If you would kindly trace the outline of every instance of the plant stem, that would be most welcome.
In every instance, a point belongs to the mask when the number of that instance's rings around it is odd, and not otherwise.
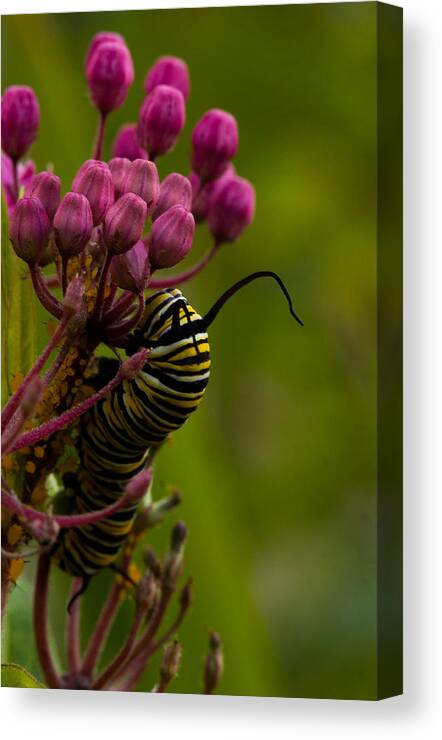
[[[145,303],[143,294],[138,295],[138,307],[135,313],[129,318],[119,324],[114,324],[106,328],[105,333],[105,338],[107,342],[111,343],[114,341],[118,341],[119,338],[124,337],[133,329],[137,326],[144,311]]]
[[[81,599],[75,599],[67,616],[67,621],[66,642],[68,662],[69,672],[74,675],[78,674],[80,667],[80,615]],[[74,578],[72,582],[70,593],[71,599],[80,590],[82,582],[82,578]]]
[[[21,384],[6,405],[1,415],[1,421],[3,432],[8,423],[17,409],[23,396],[29,382],[40,373],[50,355],[58,343],[65,332],[71,317],[63,316],[61,321],[57,327],[48,344],[43,352],[29,371]]]
[[[62,255],[61,262],[61,284],[63,297],[66,293],[68,282],[68,267],[69,257]],[[46,284],[47,286],[47,281]]]
[[[34,597],[33,621],[37,652],[44,675],[49,688],[60,688],[61,682],[54,665],[51,654],[48,637],[48,591],[51,560],[48,554],[43,553],[39,558],[37,568]]]
[[[59,352],[53,363],[46,373],[43,378],[43,383],[45,387],[48,387],[52,382],[56,376],[60,369],[70,349],[71,345],[70,341],[66,340]]]
[[[99,321],[101,317],[102,310],[107,277],[109,272],[110,267],[112,258],[112,255],[108,252],[104,263],[100,277],[96,300],[94,308],[93,316],[94,320]]]
[[[110,664],[92,685],[92,690],[99,690],[107,685],[118,670],[125,662],[129,656],[135,642],[136,636],[144,614],[143,610],[137,607],[130,629],[127,639],[120,652]]]
[[[55,274],[45,278],[45,282],[46,286],[48,289],[55,288],[59,288],[60,286],[60,282],[57,274]]]
[[[96,523],[114,514],[131,503],[137,503],[132,493],[125,493],[112,504],[106,507],[83,514],[61,515],[50,516],[22,503],[14,493],[9,488],[4,480],[2,480],[2,504],[10,511],[29,524],[35,523],[44,524],[49,524],[54,523],[60,528],[82,527],[88,525]]]
[[[124,293],[116,302],[112,307],[111,310],[106,313],[104,317],[106,324],[109,324],[123,316],[132,305],[135,299],[135,294],[128,291],[125,291]]]
[[[13,191],[14,205],[17,201],[19,196],[19,189],[18,166],[18,162],[16,159],[11,159],[12,163],[13,185]]]
[[[164,589],[158,606],[145,632],[136,644],[125,662],[120,669],[114,676],[114,680],[123,678],[124,674],[128,675],[127,682],[124,686],[123,690],[128,691],[134,688],[145,668],[148,660],[151,655],[152,641],[163,619],[173,592],[171,589]]]
[[[107,116],[107,114],[100,112],[99,117],[96,136],[93,153],[93,158],[96,160],[101,160],[104,140],[105,131]]]
[[[51,293],[48,288],[40,267],[35,264],[30,264],[29,266],[34,289],[41,303],[47,311],[58,318],[61,318],[63,311],[62,305]]]
[[[217,252],[220,245],[214,244],[198,262],[187,270],[177,275],[166,278],[155,279],[151,280],[148,286],[151,289],[162,289],[175,287],[186,282],[196,275],[210,262]]]
[[[117,611],[120,604],[120,600],[121,584],[114,582],[103,607],[88,645],[81,668],[81,672],[87,676],[91,675],[99,657]]]

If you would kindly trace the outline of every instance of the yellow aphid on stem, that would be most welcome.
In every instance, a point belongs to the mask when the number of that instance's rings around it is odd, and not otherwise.
[[[18,524],[12,524],[9,529],[7,533],[7,541],[10,546],[16,545],[20,539],[22,535],[23,531],[22,527]]]
[[[13,375],[11,383],[11,387],[13,392],[14,392],[19,388],[22,383],[24,379],[23,375],[21,373],[17,373]]]
[[[15,584],[22,572],[24,567],[24,560],[20,558],[12,560],[9,567],[9,579]]]

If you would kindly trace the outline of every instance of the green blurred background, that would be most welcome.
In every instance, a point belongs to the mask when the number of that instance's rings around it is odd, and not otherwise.
[[[102,29],[122,32],[132,52],[137,75],[125,106],[110,117],[107,148],[120,124],[137,119],[145,73],[159,54],[176,54],[188,61],[192,83],[186,127],[175,151],[158,162],[162,177],[172,170],[188,173],[190,133],[203,111],[215,106],[232,111],[240,123],[240,149],[235,161],[239,173],[254,182],[257,194],[256,220],[237,244],[226,246],[215,262],[184,290],[194,307],[204,313],[224,289],[250,271],[272,268],[282,276],[306,325],[302,330],[291,319],[277,287],[264,281],[249,287],[231,301],[210,331],[214,367],[206,399],[200,410],[159,457],[154,494],[158,498],[172,482],[182,490],[185,500],[179,513],[190,529],[185,572],[195,578],[195,605],[180,634],[184,650],[182,669],[172,691],[199,692],[208,628],[217,628],[223,637],[226,669],[220,691],[227,694],[368,698],[376,695],[376,24],[376,3],[19,16],[2,18],[2,87],[15,83],[32,85],[41,104],[42,124],[32,155],[40,170],[51,162],[67,190],[78,165],[90,155],[97,117],[88,100],[82,62],[92,34]],[[30,611],[32,564],[12,594],[6,655],[39,674],[31,639]],[[86,598],[85,629],[93,622],[110,579],[105,573],[96,578]],[[52,618],[55,643],[62,640],[60,621],[67,586],[64,574],[55,573]],[[205,226],[199,228],[190,262],[204,252],[210,239]],[[112,637],[114,650],[126,628],[131,606],[126,603]],[[150,689],[156,679],[156,664],[145,675],[143,686]],[[165,544],[166,527],[152,535],[154,545]],[[44,315],[39,319],[39,342],[46,340]]]

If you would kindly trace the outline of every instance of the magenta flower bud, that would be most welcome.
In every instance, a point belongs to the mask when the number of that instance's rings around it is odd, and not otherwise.
[[[29,264],[34,263],[38,263],[44,252],[49,238],[51,226],[45,208],[39,199],[31,197],[26,197],[19,200],[16,205],[11,217],[9,235],[15,251],[20,258]]]
[[[2,147],[3,151],[10,156],[13,161],[17,161],[24,155],[36,138],[40,120],[40,112],[37,99],[32,88],[25,86],[10,86],[5,91],[2,98],[1,111],[1,127]]]
[[[235,169],[232,163],[229,163],[225,171],[219,178],[203,183],[200,177],[195,172],[191,172],[189,179],[191,183],[193,196],[191,209],[197,223],[203,221],[207,218],[210,203],[216,190],[227,178],[232,177],[235,173]]]
[[[209,205],[208,220],[209,228],[218,244],[235,241],[243,231],[253,220],[255,208],[255,190],[249,181],[235,175],[225,179],[215,191]]]
[[[102,222],[107,211],[114,201],[114,186],[111,172],[107,164],[99,161],[95,161],[90,163],[86,168],[81,168],[74,179],[72,186],[72,191],[84,194],[89,202],[92,213],[94,227]]]
[[[69,192],[64,197],[54,217],[54,227],[55,241],[61,255],[66,258],[79,254],[83,251],[91,237],[93,225],[93,221],[92,212],[87,198],[82,193]]]
[[[100,32],[95,34],[92,40],[88,49],[85,61],[85,72],[87,72],[88,65],[93,54],[98,47],[104,43],[120,43],[125,46],[127,45],[123,36],[115,32]]]
[[[129,167],[123,185],[123,193],[132,192],[141,197],[146,202],[148,213],[152,211],[156,204],[160,193],[160,185],[158,173],[156,166],[153,162],[141,159],[132,161]]]
[[[147,96],[153,89],[159,85],[166,85],[174,87],[180,91],[187,102],[189,96],[190,86],[188,67],[184,60],[174,56],[163,56],[158,58],[152,68],[147,73],[144,84],[144,89]]]
[[[147,214],[147,207],[145,201],[137,195],[133,193],[126,193],[117,201],[113,204],[106,214],[104,222],[104,239],[110,254],[117,255],[128,251],[140,238],[142,234]]]
[[[115,199],[117,199],[123,194],[123,185],[129,170],[131,163],[129,159],[118,157],[109,161],[109,169],[110,169],[114,186],[115,195]]]
[[[181,205],[175,205],[160,216],[153,224],[149,237],[149,257],[152,268],[157,269],[172,267],[181,261],[191,249],[195,228],[195,223],[193,215]]]
[[[138,138],[141,146],[145,148],[152,160],[173,148],[185,122],[185,107],[184,98],[181,92],[175,88],[167,85],[157,85],[141,105],[138,127]]]
[[[60,202],[60,198],[61,182],[58,176],[49,172],[43,171],[34,176],[27,191],[27,195],[37,198],[41,201],[45,208],[51,224]]]
[[[125,253],[113,257],[111,265],[111,279],[113,283],[123,290],[127,290],[139,294],[145,287],[150,274],[150,265],[147,250],[143,241],[139,241]]]
[[[192,202],[192,187],[188,178],[178,173],[172,173],[165,177],[161,184],[159,197],[153,215],[153,220],[156,220],[159,216],[170,208],[175,205],[182,205],[186,210],[190,210]]]
[[[74,181],[87,170],[92,166],[98,164],[104,167],[106,163],[100,160],[94,159],[86,159],[81,165],[77,171]]]
[[[219,109],[213,109],[205,113],[195,127],[192,134],[192,168],[204,181],[214,179],[223,174],[238,148],[238,132],[236,120],[231,114]]]
[[[98,45],[90,56],[87,64],[86,75],[90,96],[93,103],[98,109],[104,115],[120,107],[123,103],[134,78],[134,73],[132,60],[129,50],[122,42],[103,42]]]
[[[126,124],[120,128],[118,133],[114,141],[112,153],[114,158],[125,158],[131,161],[138,159],[148,159],[147,153],[140,145],[138,141],[137,130],[137,124]]]

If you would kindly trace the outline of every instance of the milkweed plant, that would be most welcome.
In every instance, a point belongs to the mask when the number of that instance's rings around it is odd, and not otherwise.
[[[2,416],[2,616],[25,563],[35,556],[37,561],[33,600],[33,624],[35,645],[46,687],[100,690],[135,690],[153,655],[163,652],[154,692],[165,692],[180,669],[181,645],[177,635],[192,602],[192,581],[182,579],[187,528],[180,520],[171,527],[169,551],[157,554],[147,545],[150,528],[164,526],[182,496],[176,491],[156,501],[152,494],[153,462],[170,433],[179,428],[199,404],[209,379],[210,357],[207,328],[223,304],[238,289],[258,276],[275,278],[295,313],[285,287],[274,272],[254,273],[230,288],[203,318],[189,304],[179,288],[202,271],[226,243],[235,242],[254,217],[255,195],[252,183],[237,175],[232,161],[239,145],[235,116],[218,108],[207,111],[192,130],[191,175],[171,173],[160,182],[156,160],[173,149],[183,128],[190,87],[187,64],[177,57],[160,57],[146,75],[138,121],[122,126],[114,140],[110,162],[102,159],[108,115],[122,106],[134,79],[132,57],[122,36],[102,31],[93,38],[85,58],[85,75],[91,102],[99,114],[92,158],[80,164],[68,193],[52,168],[38,173],[32,160],[23,159],[39,132],[40,112],[35,92],[27,86],[10,86],[2,96],[2,182],[14,258],[24,262],[35,295],[51,318],[52,332],[46,347],[24,377],[16,374]],[[49,638],[50,568],[59,567],[71,577],[70,596],[62,618],[66,620],[66,643],[62,666],[56,665]],[[103,568],[112,568],[114,576],[91,635],[80,635],[82,596],[91,578]],[[203,664],[201,691],[208,694],[216,689],[224,670],[220,635],[212,631]],[[132,601],[132,621],[127,634],[106,666],[101,657],[114,621],[124,599]],[[214,242],[206,254],[188,269],[168,276],[167,270],[178,265],[191,250],[196,224],[206,222]],[[100,357],[99,348],[106,345],[116,357]],[[142,554],[143,570],[133,564]]]

